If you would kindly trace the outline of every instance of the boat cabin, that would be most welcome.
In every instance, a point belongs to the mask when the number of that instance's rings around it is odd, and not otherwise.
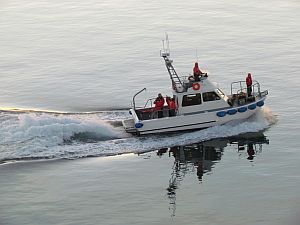
[[[173,89],[173,97],[175,101],[176,107],[176,116],[192,114],[196,112],[198,113],[202,111],[206,112],[210,110],[220,109],[230,107],[227,101],[228,97],[213,83],[206,77],[202,76],[198,82],[192,81],[188,79],[184,80],[183,84],[180,88],[178,87]],[[140,120],[145,120],[161,118],[171,116],[168,107],[166,103],[161,112],[158,110],[154,110],[154,99],[149,99],[143,108],[136,108],[135,111]],[[161,115],[159,117],[159,112]]]
[[[174,90],[176,98],[176,102],[178,107],[178,115],[184,115],[193,113],[201,111],[205,112],[213,109],[220,108],[228,107],[229,106],[227,102],[228,98],[218,87],[207,78],[207,76],[202,76],[198,82],[188,80],[184,80],[183,85],[184,91],[178,93]]]

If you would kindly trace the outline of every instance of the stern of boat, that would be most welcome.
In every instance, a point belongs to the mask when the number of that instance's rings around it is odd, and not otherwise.
[[[127,120],[123,120],[122,123],[124,128],[127,133],[137,133],[137,129],[135,128],[135,124],[134,119],[125,119]]]
[[[129,112],[132,117],[131,119],[127,119],[122,121],[123,126],[126,132],[129,133],[139,134],[139,130],[137,130],[143,126],[143,125],[140,121],[139,117],[137,115],[136,111],[134,109],[130,109]]]

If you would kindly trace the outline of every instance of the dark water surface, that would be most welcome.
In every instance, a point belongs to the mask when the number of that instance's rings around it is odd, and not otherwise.
[[[0,224],[10,225],[29,224],[235,224],[291,224],[300,207],[300,176],[299,123],[300,19],[300,2],[291,0],[285,1],[274,0],[260,1],[162,1],[75,1],[24,1],[14,0],[1,4],[0,35],[0,200]],[[171,95],[170,82],[159,52],[165,31],[170,35],[171,55],[178,73],[185,76],[191,73],[197,48],[200,67],[228,94],[231,82],[244,79],[249,71],[269,93],[265,108],[247,120],[194,132],[134,137],[125,133],[121,126],[121,120],[129,117],[127,112],[133,93],[147,86],[146,97],[155,95],[159,92]],[[77,158],[102,156],[85,160]],[[15,111],[11,108],[27,110]]]

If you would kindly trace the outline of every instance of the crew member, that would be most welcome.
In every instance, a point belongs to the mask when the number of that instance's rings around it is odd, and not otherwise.
[[[251,73],[248,73],[248,76],[246,78],[247,91],[247,95],[248,97],[252,96],[252,80]]]
[[[167,96],[166,99],[169,110],[169,116],[171,117],[176,115],[176,108],[175,99],[173,98],[171,98]]]
[[[158,118],[162,118],[163,117],[163,113],[162,109],[163,111],[164,101],[165,103],[164,99],[160,93],[159,92],[158,96],[154,102],[155,105],[154,110],[158,112]]]
[[[198,66],[198,62],[196,62],[193,69],[194,80],[195,80],[196,82],[201,80],[200,79],[199,77],[203,74],[200,70]]]

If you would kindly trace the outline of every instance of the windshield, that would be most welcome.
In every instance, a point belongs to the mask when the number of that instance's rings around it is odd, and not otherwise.
[[[217,89],[217,93],[223,98],[225,97],[225,94],[219,89]]]

